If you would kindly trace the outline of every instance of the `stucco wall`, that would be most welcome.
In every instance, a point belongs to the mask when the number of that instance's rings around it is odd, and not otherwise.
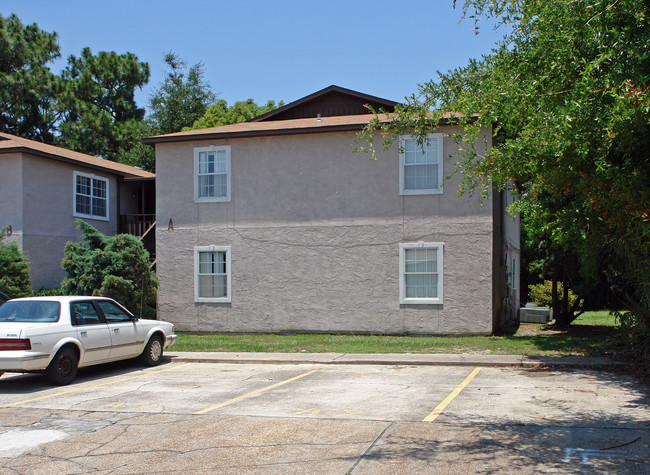
[[[21,250],[23,245],[22,238],[22,231],[23,227],[22,220],[23,195],[22,188],[23,184],[22,177],[22,156],[18,153],[0,155],[0,229],[11,225],[11,235],[6,237],[4,242],[17,242]]]
[[[84,220],[105,234],[115,234],[117,230],[117,185],[115,177],[82,167],[73,166],[66,163],[27,154],[23,154],[22,163],[22,218],[23,224],[22,228],[23,250],[30,262],[30,276],[34,290],[59,287],[66,273],[60,268],[66,242],[82,240],[74,215],[74,171],[92,174],[109,180],[109,221],[84,218]]]
[[[179,330],[244,332],[295,331],[398,333],[490,333],[492,329],[492,262],[493,229],[491,200],[480,207],[477,198],[459,198],[456,193],[459,176],[445,182],[445,192],[440,195],[399,196],[397,145],[373,161],[365,154],[353,155],[354,132],[341,132],[157,145],[157,270],[160,283],[158,305],[159,317],[176,323]],[[444,303],[440,305],[399,305],[399,243],[419,242],[444,242]],[[231,144],[232,170],[232,202],[221,203],[194,203],[193,150],[196,146]],[[194,246],[232,246],[232,304],[194,303]],[[445,156],[454,151],[454,144],[446,138],[444,146]],[[453,171],[453,164],[445,160],[445,175]]]

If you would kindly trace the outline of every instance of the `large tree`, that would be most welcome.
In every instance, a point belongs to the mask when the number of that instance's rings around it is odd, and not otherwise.
[[[55,144],[78,151],[118,161],[139,142],[141,136],[138,124],[144,116],[144,109],[138,108],[134,99],[134,91],[148,82],[150,68],[131,53],[100,52],[94,56],[88,47],[83,50],[80,57],[70,56],[66,67],[59,76],[50,71],[50,63],[60,56],[56,33],[44,32],[35,24],[25,26],[14,14],[6,18],[0,15],[0,131],[46,143]]]
[[[140,138],[134,133],[137,122],[143,121],[145,110],[137,106],[134,99],[135,89],[141,87],[148,82],[150,72],[148,64],[140,61],[133,53],[127,53],[120,55],[115,52],[101,52],[94,56],[89,48],[84,48],[80,57],[69,56],[68,65],[62,73],[64,88],[58,99],[58,106],[63,116],[59,125],[60,135],[56,141],[59,145],[93,155],[118,161],[121,154],[138,143]]]
[[[60,78],[50,71],[48,64],[61,55],[56,33],[49,33],[39,29],[37,25],[24,26],[17,16],[13,15],[6,18],[0,15],[0,131],[27,138],[50,143],[54,140],[55,125],[58,115],[54,109],[54,99],[60,91]]]
[[[154,132],[160,134],[179,132],[185,127],[189,127],[204,115],[209,105],[213,103],[216,97],[209,84],[205,81],[203,66],[200,62],[188,68],[187,64],[174,53],[170,52],[165,55],[164,60],[170,70],[160,86],[150,97],[150,113],[148,117],[152,121]]]
[[[489,193],[493,185],[500,189],[512,185],[518,198],[511,211],[524,213],[528,230],[549,243],[553,281],[567,280],[578,265],[586,278],[606,271],[610,280],[623,279],[633,294],[637,322],[650,322],[648,303],[650,299],[650,99],[650,3],[642,0],[466,0],[463,14],[479,19],[490,18],[505,26],[505,37],[490,54],[454,70],[440,73],[438,78],[420,86],[419,91],[393,113],[389,124],[373,121],[364,137],[372,142],[372,130],[382,129],[389,143],[395,134],[410,129],[422,137],[436,127],[443,112],[453,112],[463,131],[454,137],[462,146],[462,158],[456,167],[465,177],[460,191]],[[472,145],[480,127],[493,129],[494,145],[482,156]],[[555,300],[557,324],[565,326],[574,318],[557,294]]]

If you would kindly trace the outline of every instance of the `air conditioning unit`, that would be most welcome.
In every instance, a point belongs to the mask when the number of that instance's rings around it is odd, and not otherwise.
[[[552,318],[552,309],[548,307],[540,307],[533,304],[528,303],[526,306],[519,309],[519,315],[521,323],[548,323]]]

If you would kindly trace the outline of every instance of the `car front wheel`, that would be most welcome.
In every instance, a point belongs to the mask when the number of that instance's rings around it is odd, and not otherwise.
[[[76,377],[78,366],[78,358],[76,352],[70,348],[61,348],[46,369],[46,373],[49,380],[53,383],[59,385],[67,385]]]
[[[152,336],[148,342],[140,358],[142,362],[148,366],[154,366],[158,365],[161,361],[163,353],[163,346],[162,339],[158,336]]]

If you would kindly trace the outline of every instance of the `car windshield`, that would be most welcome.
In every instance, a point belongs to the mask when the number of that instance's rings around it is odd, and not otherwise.
[[[0,307],[0,322],[54,322],[58,321],[60,312],[60,306],[59,302],[53,301],[8,301]]]

